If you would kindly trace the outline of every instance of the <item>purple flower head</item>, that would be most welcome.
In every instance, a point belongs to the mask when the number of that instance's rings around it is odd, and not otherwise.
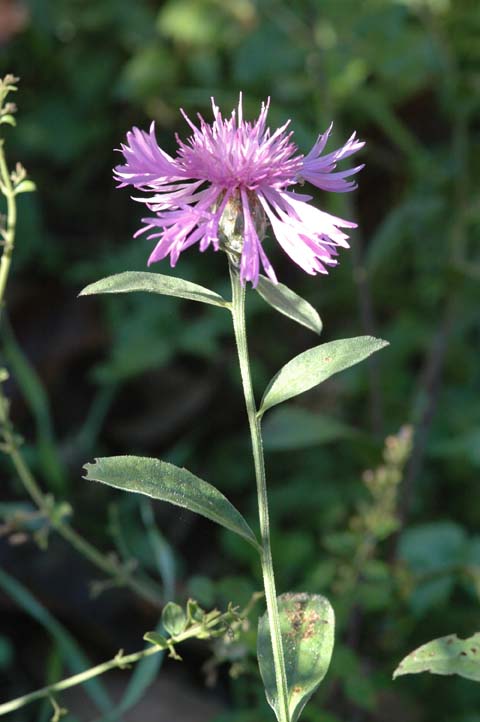
[[[340,149],[321,156],[333,126],[322,133],[307,156],[299,154],[288,127],[289,121],[272,133],[266,125],[269,103],[263,104],[256,122],[243,121],[241,94],[237,110],[225,120],[212,98],[214,122],[208,125],[200,115],[198,127],[181,111],[193,134],[184,142],[177,136],[178,149],[175,157],[171,157],[158,146],[153,122],[148,133],[135,127],[127,135],[127,142],[120,147],[126,162],[113,170],[120,187],[131,185],[150,196],[134,200],[145,203],[152,215],[141,220],[144,225],[137,233],[149,232],[148,238],[158,241],[147,264],[169,257],[174,267],[181,252],[197,242],[202,252],[210,246],[217,250],[222,247],[239,263],[241,281],[257,285],[260,268],[276,283],[276,276],[261,244],[268,221],[277,240],[290,258],[309,274],[327,273],[327,267],[337,264],[337,246],[348,247],[348,236],[340,229],[357,227],[355,223],[333,216],[310,205],[311,197],[288,189],[295,184],[307,182],[325,191],[348,192],[357,186],[350,178],[361,169],[362,165],[336,172],[337,162],[353,154],[364,145],[354,133]]]

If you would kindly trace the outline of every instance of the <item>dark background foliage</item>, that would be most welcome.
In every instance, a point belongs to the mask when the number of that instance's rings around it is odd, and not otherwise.
[[[9,162],[22,161],[39,190],[21,197],[18,239],[8,293],[8,325],[3,329],[2,350],[13,379],[8,388],[15,425],[25,438],[24,450],[44,489],[72,505],[74,525],[105,551],[114,550],[168,587],[175,576],[174,597],[180,603],[193,594],[206,607],[244,601],[262,585],[255,559],[244,545],[203,520],[159,504],[153,508],[131,497],[82,481],[82,464],[96,456],[129,452],[160,457],[188,467],[221,488],[254,524],[255,500],[244,412],[229,321],[221,312],[172,299],[142,296],[76,299],[81,287],[109,273],[144,269],[151,243],[132,237],[142,211],[110,179],[116,149],[132,124],[145,128],[155,118],[160,146],[174,151],[174,133],[188,134],[178,108],[210,118],[210,96],[228,113],[243,89],[247,116],[254,118],[263,99],[270,95],[272,128],[291,118],[298,147],[305,152],[333,118],[337,145],[355,129],[367,142],[358,192],[344,197],[316,196],[315,203],[359,222],[339,267],[327,277],[307,278],[270,239],[266,243],[280,279],[308,299],[322,314],[325,340],[369,333],[388,339],[392,345],[373,361],[341,374],[272,416],[266,430],[276,566],[279,588],[328,594],[338,616],[337,644],[329,676],[302,717],[308,722],[354,721],[473,722],[480,720],[480,686],[463,679],[422,676],[390,681],[393,668],[408,651],[431,638],[454,632],[466,636],[479,629],[480,513],[476,485],[480,463],[479,347],[480,209],[479,173],[480,9],[476,0],[175,0],[0,0],[0,72],[20,75],[18,129],[6,131]],[[157,624],[158,611],[125,589],[110,586],[53,531],[48,536],[40,519],[19,530],[9,527],[12,510],[34,509],[6,460],[2,459],[0,565],[23,586],[3,588],[0,598],[0,686],[2,701],[68,674],[74,652],[65,641],[67,629],[94,663],[140,646],[143,633]],[[213,653],[200,643],[185,646],[183,666],[168,661],[144,696],[151,704],[123,719],[190,719],[182,706],[191,699],[196,718],[229,722],[270,719],[255,667],[251,632],[236,651],[245,673],[232,681],[225,663],[208,693],[200,667]],[[278,316],[251,292],[250,341],[258,394],[281,364],[317,342],[311,333]],[[408,423],[414,426],[413,450],[400,483],[395,509],[384,496],[375,502],[365,485],[364,471],[381,466],[384,439]],[[191,250],[179,261],[175,274],[228,294],[224,256]],[[64,697],[73,721],[99,717],[80,693]],[[48,708],[32,706],[12,720],[48,719]],[[120,699],[130,673],[106,683]],[[358,508],[373,511],[371,528],[358,523]],[[399,529],[381,527],[390,513],[402,520]],[[172,711],[167,690],[175,690]]]

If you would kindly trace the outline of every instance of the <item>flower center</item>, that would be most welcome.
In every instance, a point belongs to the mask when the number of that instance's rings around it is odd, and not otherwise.
[[[279,129],[272,137],[269,131],[253,127],[245,122],[236,128],[231,122],[215,122],[213,126],[204,125],[185,143],[179,142],[179,152],[178,156],[180,163],[192,178],[202,179],[226,189],[242,188],[253,191],[264,186],[282,188],[293,183],[302,165],[302,156],[297,155],[297,147],[291,140],[291,135]]]

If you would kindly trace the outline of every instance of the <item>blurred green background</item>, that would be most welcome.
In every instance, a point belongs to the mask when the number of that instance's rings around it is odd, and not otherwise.
[[[480,722],[480,686],[463,679],[420,676],[391,681],[391,673],[404,654],[433,637],[455,632],[466,637],[480,628],[480,506],[477,488],[480,460],[479,280],[480,276],[480,6],[477,0],[85,0],[0,0],[0,73],[20,75],[18,128],[6,130],[9,162],[22,161],[39,190],[21,197],[18,239],[8,293],[8,323],[2,331],[2,354],[13,378],[8,387],[16,429],[25,437],[24,451],[44,490],[73,506],[73,525],[101,548],[135,564],[180,603],[192,594],[206,607],[244,602],[262,585],[256,560],[243,544],[202,519],[83,482],[81,465],[95,456],[128,452],[159,457],[185,466],[217,486],[255,523],[255,497],[245,417],[228,315],[179,300],[143,296],[77,299],[80,288],[109,273],[144,269],[152,243],[132,238],[142,212],[125,190],[115,190],[110,170],[120,157],[113,152],[133,124],[145,128],[155,118],[160,146],[174,153],[174,133],[189,134],[178,108],[210,118],[210,96],[228,113],[243,89],[245,116],[255,118],[262,100],[271,96],[270,126],[275,128],[290,117],[300,151],[307,152],[318,135],[334,120],[333,149],[355,130],[367,142],[357,191],[347,196],[314,195],[317,205],[360,223],[340,264],[328,277],[306,277],[270,239],[264,243],[281,280],[313,303],[324,320],[324,341],[364,334],[380,335],[392,344],[373,361],[352,369],[268,416],[265,432],[279,590],[302,590],[329,595],[338,617],[337,643],[329,676],[303,714],[304,722]],[[113,587],[40,520],[6,460],[2,458],[1,537],[0,642],[0,695],[2,701],[57,679],[75,669],[113,656],[119,648],[139,649],[143,633],[157,624],[158,611],[123,588]],[[79,697],[63,697],[72,720],[188,720],[178,701],[193,700],[196,721],[245,722],[270,720],[254,659],[254,635],[251,629],[239,645],[212,649],[195,642],[182,649],[184,664],[167,662],[158,676],[176,686],[173,712],[145,669],[137,678],[139,695],[153,701],[147,710],[122,697],[130,672]],[[277,315],[252,291],[249,301],[251,350],[258,395],[283,362],[318,342],[312,333]],[[225,257],[192,249],[180,259],[174,274],[228,294]],[[384,439],[406,425],[414,426],[413,446],[404,467],[387,452],[409,444],[404,434],[388,444],[384,462]],[[32,705],[11,720],[49,720],[49,706]],[[107,692],[131,711],[105,714]],[[153,269],[171,273],[167,261]],[[18,527],[18,511],[29,520]]]

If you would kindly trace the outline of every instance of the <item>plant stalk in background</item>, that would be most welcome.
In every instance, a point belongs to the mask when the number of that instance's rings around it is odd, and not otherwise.
[[[72,528],[65,518],[71,511],[69,504],[58,504],[51,496],[43,492],[27,463],[21,451],[21,441],[12,424],[9,412],[9,402],[4,393],[3,384],[9,377],[6,369],[0,368],[0,432],[2,443],[1,448],[9,457],[20,481],[50,526],[54,529],[82,555],[103,572],[114,579],[119,584],[126,586],[153,605],[159,606],[162,592],[153,584],[136,578],[119,562],[104,554]],[[0,265],[0,320],[5,306],[5,294],[15,245],[17,217],[17,195],[35,190],[35,185],[27,176],[25,169],[17,162],[14,172],[9,171],[5,154],[5,140],[0,137],[0,190],[6,199],[7,213],[4,225],[0,227],[3,249]],[[0,81],[0,124],[16,125],[14,115],[16,108],[13,104],[4,102],[9,93],[17,90],[18,77],[8,75]]]

